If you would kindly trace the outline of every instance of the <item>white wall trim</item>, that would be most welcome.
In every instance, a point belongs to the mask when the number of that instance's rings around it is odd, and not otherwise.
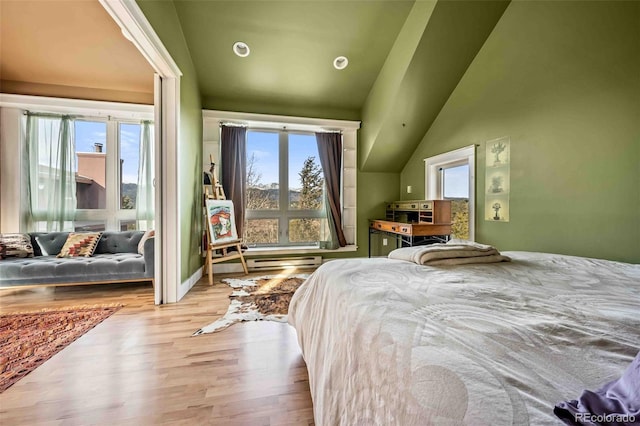
[[[239,263],[235,263],[215,264],[213,266],[213,270],[214,276],[217,274],[244,273],[241,263],[237,262]]]
[[[178,300],[182,299],[193,287],[203,276],[203,268],[198,268],[195,273],[190,276],[186,281],[182,282],[179,287]],[[240,272],[242,269],[240,266]]]
[[[430,157],[423,159],[423,161],[431,163],[434,162],[440,163],[444,163],[458,160],[459,159],[464,156],[468,156],[475,155],[475,145],[470,145],[454,150],[450,151]]]
[[[37,112],[64,113],[83,115],[94,117],[113,117],[121,119],[145,119],[149,120],[153,119],[153,113],[154,107],[150,105],[135,104],[115,102],[59,98],[11,94],[0,93],[0,107],[15,108],[26,110],[36,110]]]
[[[332,249],[322,249],[315,247],[261,247],[253,248],[255,247],[248,248],[244,254],[244,258],[250,258],[264,256],[295,255],[317,254],[321,255],[325,253],[328,254],[348,252],[356,252],[359,246],[351,244],[346,246],[331,250]]]
[[[361,121],[356,121],[325,119],[276,115],[237,112],[213,110],[203,110],[203,120],[221,122],[231,122],[244,125],[263,128],[281,129],[285,127],[289,130],[308,131],[312,132],[317,131],[356,130],[360,128]]]
[[[131,41],[159,74],[164,77],[179,77],[183,74],[157,35],[139,7],[134,0],[98,0],[103,7],[121,28],[124,37]]]
[[[438,183],[439,181],[437,177],[439,168],[447,164],[463,160],[469,163],[469,215],[470,219],[469,224],[469,239],[475,241],[475,223],[476,219],[475,212],[475,145],[470,145],[465,147],[424,159],[425,165],[425,199],[441,199],[442,195]]]
[[[166,237],[163,241],[164,250],[163,263],[163,272],[165,276],[164,287],[165,303],[174,303],[179,301],[183,295],[180,295],[181,269],[180,258],[181,237],[180,224],[181,220],[180,209],[179,161],[178,147],[180,143],[179,131],[180,121],[180,79],[176,78],[162,79],[163,94],[162,105],[162,123],[165,140],[162,145],[161,178],[162,207],[163,221],[162,233]],[[167,97],[176,101],[167,103]]]
[[[237,263],[215,264],[214,267],[214,274],[243,274],[244,272],[241,263]],[[322,264],[336,260],[340,260],[337,258],[322,258]],[[266,273],[270,272],[267,269],[265,272]],[[276,269],[272,271],[277,271]]]
[[[178,181],[179,163],[178,148],[179,144],[180,106],[180,78],[182,73],[137,4],[134,0],[99,0],[101,4],[119,26],[124,36],[131,41],[148,61],[162,80],[156,89],[161,88],[160,93],[155,93],[155,108],[161,111],[156,115],[155,126],[156,134],[160,135],[160,146],[155,148],[159,155],[156,164],[156,251],[161,257],[156,264],[160,266],[156,271],[156,303],[172,303],[180,300],[181,276],[179,251],[181,240],[180,231],[179,188]]]
[[[2,107],[0,111],[0,203],[0,233],[13,233],[22,231],[22,196],[25,183],[23,176],[23,146],[22,142],[24,138],[23,109]]]
[[[269,256],[296,255],[304,255],[313,254],[320,255],[325,254],[353,252],[357,251],[358,246],[354,245],[349,245],[333,250],[321,249],[313,247],[309,247],[275,248],[277,247],[267,248],[249,248],[244,254],[245,259]],[[242,266],[240,262],[235,263],[229,262],[224,264],[220,263],[213,265],[214,274],[239,273],[243,272]],[[323,263],[333,259],[331,258],[323,258]]]

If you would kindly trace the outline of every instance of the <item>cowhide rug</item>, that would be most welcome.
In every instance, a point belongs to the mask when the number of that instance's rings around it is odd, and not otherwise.
[[[197,331],[193,335],[197,335],[216,332],[224,329],[237,322],[263,320],[286,322],[287,318],[288,307],[293,294],[310,274],[298,274],[294,275],[273,275],[244,279],[225,279],[221,281],[234,289],[230,296],[231,302],[226,314],[221,318]]]

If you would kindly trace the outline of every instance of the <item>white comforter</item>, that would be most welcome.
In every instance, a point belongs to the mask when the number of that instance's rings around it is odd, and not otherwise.
[[[536,253],[506,252],[514,260],[509,263],[439,267],[422,266],[402,260],[380,259],[335,260],[324,264],[295,293],[289,308],[289,322],[295,327],[309,373],[316,425],[524,425],[562,424],[553,416],[553,407],[558,401],[577,398],[584,389],[593,389],[619,376],[640,349],[640,266],[600,260]]]

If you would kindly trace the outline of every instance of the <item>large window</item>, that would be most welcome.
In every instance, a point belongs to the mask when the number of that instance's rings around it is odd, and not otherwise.
[[[469,147],[425,159],[426,195],[426,199],[440,199],[451,200],[452,214],[452,237],[474,240],[474,196],[473,189],[475,185],[474,181],[475,147]]]
[[[248,183],[245,196],[245,207],[244,242],[251,247],[250,252],[287,254],[309,252],[326,249],[331,238],[326,222],[326,213],[323,209],[324,195],[319,192],[317,182],[323,178],[317,149],[316,132],[342,132],[342,169],[340,187],[342,219],[342,229],[348,245],[339,250],[350,251],[356,250],[357,194],[357,131],[360,123],[350,121],[205,110],[203,114],[203,139],[204,157],[203,171],[210,168],[209,158],[217,165],[216,171],[224,170],[221,158],[220,126],[226,123],[247,125],[246,159],[247,163]],[[300,175],[307,159],[311,158],[303,174],[304,180]]]
[[[77,231],[136,230],[136,201],[138,190],[138,182],[141,136],[141,121],[134,121],[85,117],[74,117],[72,137],[74,153],[75,204],[75,214],[70,229]],[[39,151],[43,152],[48,142],[46,136],[38,136]],[[46,223],[36,221],[33,225],[36,230],[46,230]],[[41,159],[39,166],[49,161]]]
[[[315,134],[305,133],[292,133],[283,131],[251,130],[247,132],[247,188],[245,242],[250,246],[271,246],[316,245],[327,237],[326,213],[324,209],[324,178],[320,164]]]

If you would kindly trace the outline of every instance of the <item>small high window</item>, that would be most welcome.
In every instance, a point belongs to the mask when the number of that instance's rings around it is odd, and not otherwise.
[[[425,159],[426,199],[441,199],[452,200],[452,237],[457,238],[474,240],[474,199],[475,177],[474,173],[475,165],[475,147],[471,146]]]

